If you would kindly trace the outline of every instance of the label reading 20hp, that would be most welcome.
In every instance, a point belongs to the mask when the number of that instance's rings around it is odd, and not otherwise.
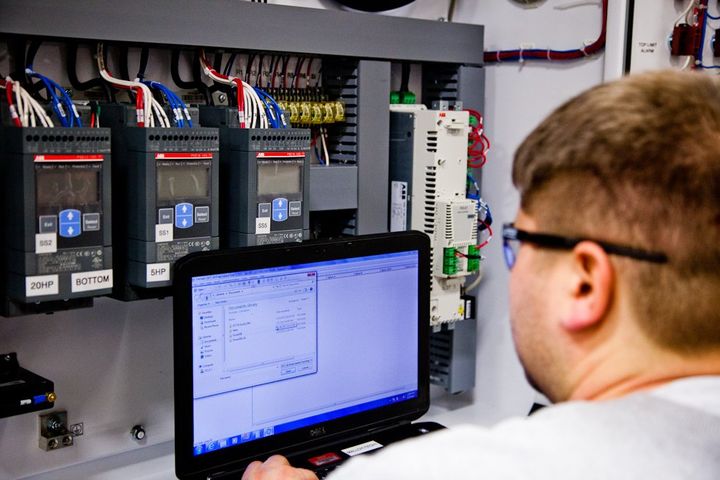
[[[33,297],[49,295],[57,295],[59,292],[59,282],[58,275],[45,275],[41,276],[25,277],[26,285],[26,297]]]

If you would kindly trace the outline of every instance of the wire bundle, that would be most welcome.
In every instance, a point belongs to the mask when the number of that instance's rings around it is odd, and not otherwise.
[[[466,109],[469,113],[471,118],[475,119],[475,125],[471,122],[471,131],[469,135],[468,160],[468,168],[482,168],[487,161],[487,154],[490,148],[490,142],[484,132],[483,117],[478,111],[470,109]]]
[[[134,91],[136,95],[135,99],[136,103],[137,124],[141,127],[156,127],[155,118],[157,115],[159,126],[165,128],[170,127],[170,123],[165,112],[159,103],[153,96],[149,87],[141,82],[137,81],[122,80],[114,77],[107,69],[104,59],[104,50],[102,42],[97,44],[97,61],[98,69],[102,78],[107,82],[116,87],[126,90]]]
[[[708,0],[700,0],[699,2],[693,0],[676,22],[676,26],[684,17],[687,20],[690,10],[693,10],[693,14],[696,23],[700,30],[700,36],[699,45],[693,68],[710,69],[720,69],[720,66],[714,65],[704,65],[703,61],[708,19],[715,20],[719,20],[720,16],[711,16],[707,10],[709,2]],[[689,56],[683,67],[685,70],[693,57]]]
[[[34,127],[38,126],[38,120],[42,127],[55,127],[54,123],[45,111],[42,105],[34,99],[26,89],[17,81],[8,76],[0,85],[0,88],[4,88],[12,122],[16,127]]]
[[[48,99],[54,111],[63,127],[74,127],[72,126],[82,127],[82,120],[72,100],[66,90],[53,80],[33,70],[32,65],[28,65],[24,72],[30,77],[39,79],[44,85],[48,93]]]
[[[212,67],[205,56],[204,50],[200,53],[200,63],[204,74],[216,82],[236,88],[237,96],[238,119],[240,128],[269,128],[269,123],[268,116],[265,110],[265,104],[255,89],[241,79],[233,76],[220,73]],[[247,123],[246,120],[246,104],[248,108],[247,111]]]
[[[182,128],[187,125],[187,127],[193,128],[192,119],[186,104],[179,96],[166,86],[159,82],[147,80],[140,80],[140,82],[149,87],[158,90],[165,98],[173,113],[175,125]]]
[[[605,46],[607,25],[608,0],[602,0],[602,25],[601,32],[597,39],[592,43],[579,49],[562,50],[542,49],[525,49],[493,51],[485,51],[483,60],[487,63],[512,62],[522,62],[530,60],[565,61],[585,58],[603,50]]]

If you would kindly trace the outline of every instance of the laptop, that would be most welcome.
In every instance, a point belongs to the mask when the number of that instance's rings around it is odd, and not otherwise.
[[[321,477],[350,457],[378,450],[388,444],[443,428],[434,422],[411,423],[423,415],[429,407],[429,328],[430,250],[428,236],[419,232],[399,232],[342,239],[194,253],[176,262],[174,280],[175,460],[179,480],[238,478],[249,463],[278,453],[288,457],[293,466],[311,469]]]

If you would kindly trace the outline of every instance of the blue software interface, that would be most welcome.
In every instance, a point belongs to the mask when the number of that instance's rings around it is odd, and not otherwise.
[[[418,251],[395,253],[197,277],[192,279],[194,434],[194,454],[201,454],[417,397],[418,360]]]

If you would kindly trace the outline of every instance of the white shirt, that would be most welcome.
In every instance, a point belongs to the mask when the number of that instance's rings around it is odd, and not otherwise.
[[[331,480],[422,479],[642,479],[720,479],[720,376],[689,377],[667,384],[654,390],[630,395],[619,399],[600,402],[569,402],[544,409],[530,417],[505,421],[490,429],[474,426],[458,427],[390,446],[373,455],[354,458],[331,475]]]

